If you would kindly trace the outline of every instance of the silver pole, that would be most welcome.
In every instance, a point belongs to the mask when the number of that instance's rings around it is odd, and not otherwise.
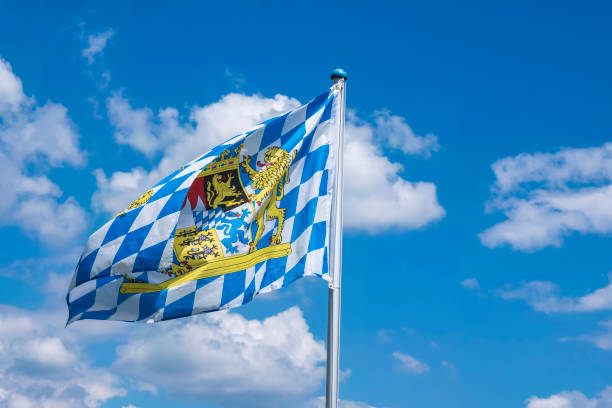
[[[337,128],[337,151],[338,157],[336,162],[335,177],[335,189],[332,206],[330,247],[330,279],[328,299],[327,363],[326,408],[338,408],[339,382],[339,348],[340,326],[342,256],[342,201],[343,179],[343,146],[344,142],[346,82],[347,74],[343,69],[335,69],[331,76],[335,86],[339,89],[339,100],[337,106],[335,121]]]

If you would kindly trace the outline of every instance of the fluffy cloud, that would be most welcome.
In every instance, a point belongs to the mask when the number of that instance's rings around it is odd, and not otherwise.
[[[392,354],[394,358],[400,361],[402,369],[413,373],[420,374],[427,372],[429,370],[429,366],[425,363],[418,360],[410,355],[399,352],[396,351]]]
[[[388,114],[377,120],[384,131],[350,114],[346,130],[345,161],[344,217],[345,227],[367,231],[372,234],[388,229],[408,229],[419,228],[444,216],[445,212],[437,200],[436,185],[428,182],[410,182],[400,176],[402,165],[389,160],[384,154],[380,146],[385,144],[387,140],[393,140],[391,145],[397,147],[410,144],[411,136],[401,129],[406,125],[399,121],[391,121]],[[384,132],[387,138],[381,140],[375,136]],[[430,151],[426,149],[417,151],[421,154]],[[398,134],[392,134],[395,128]]]
[[[110,29],[103,32],[97,34],[93,34],[88,36],[87,41],[88,46],[82,50],[83,57],[87,58],[89,64],[93,63],[95,59],[95,56],[101,54],[106,46],[108,40],[115,34],[115,30]]]
[[[563,391],[557,394],[552,395],[547,398],[539,398],[535,396],[528,399],[526,408],[606,408],[612,406],[612,387],[608,386],[597,397],[590,399],[582,393],[578,391]]]
[[[525,153],[499,160],[492,165],[496,180],[492,189],[494,198],[487,203],[488,212],[501,211],[507,219],[482,232],[479,236],[483,244],[491,248],[509,244],[512,248],[525,251],[531,251],[550,246],[562,246],[563,238],[573,232],[604,234],[612,233],[612,209],[608,204],[612,197],[612,143],[607,143],[599,147],[579,149],[566,149],[553,153]]]
[[[67,408],[77,406],[91,408],[97,407],[112,398],[125,395],[126,391],[118,385],[119,380],[105,369],[93,366],[79,347],[79,342],[70,339],[70,335],[63,333],[63,325],[45,311],[31,312],[8,306],[0,305],[0,406],[11,408],[41,407],[46,408]]]
[[[91,205],[94,210],[100,212],[117,213],[135,199],[147,188],[155,184],[152,180],[152,176],[144,168],[137,167],[128,172],[116,171],[108,178],[102,169],[96,169],[93,173],[96,179],[97,191],[93,194]]]
[[[606,310],[612,309],[612,283],[583,296],[576,297],[566,296],[559,296],[559,287],[551,281],[531,281],[513,287],[509,287],[499,290],[500,297],[507,300],[523,300],[536,310],[547,313],[572,312],[588,312]]]
[[[106,100],[111,123],[115,128],[116,143],[127,145],[151,158],[162,156],[157,165],[150,171],[140,168],[114,173],[108,177],[101,169],[95,172],[98,189],[92,198],[92,206],[99,210],[115,214],[162,178],[194,157],[234,135],[244,131],[271,117],[281,114],[298,106],[298,101],[283,95],[267,98],[257,95],[228,94],[218,101],[203,107],[194,106],[190,111],[188,121],[180,121],[178,111],[173,108],[160,109],[156,114],[148,108],[134,108],[121,94],[117,93]],[[427,156],[439,148],[435,135],[416,136],[403,119],[386,112],[377,112],[374,117],[375,125],[362,121],[352,113],[347,124],[345,195],[345,222],[347,227],[375,233],[388,228],[404,229],[421,227],[444,216],[445,212],[438,202],[435,184],[427,182],[410,182],[399,176],[403,166],[386,158],[381,146],[399,149],[406,153]],[[364,213],[360,208],[369,208]]]
[[[158,167],[159,171],[170,172],[202,153],[233,136],[257,125],[270,117],[279,115],[300,105],[297,100],[279,94],[272,98],[265,98],[259,95],[228,94],[216,102],[204,107],[195,106],[190,110],[189,120],[183,123],[179,121],[178,112],[175,108],[160,109],[156,115],[148,108],[133,108],[128,100],[119,93],[115,93],[107,99],[107,107],[111,124],[116,128],[114,136],[117,143],[127,145],[150,157],[163,152],[163,158]]]
[[[195,397],[206,397],[217,401],[224,406],[258,407],[273,404],[280,406],[290,406],[289,401],[301,398],[319,387],[325,375],[324,363],[326,355],[323,342],[315,340],[306,323],[299,308],[293,307],[285,311],[261,321],[247,319],[238,314],[222,312],[202,315],[179,322],[164,323],[163,331],[158,327],[144,326],[134,337],[117,349],[118,360],[113,365],[119,370],[136,379],[167,390],[171,394]]]
[[[21,80],[13,74],[11,66],[7,61],[0,59],[0,114],[5,114],[8,112],[15,112],[20,105],[26,101],[26,97],[23,91],[23,88]]]
[[[50,102],[40,106],[36,105],[34,98],[27,97],[23,92],[21,81],[13,72],[9,63],[0,58],[0,160],[3,164],[3,170],[0,174],[0,189],[3,193],[0,199],[0,226],[9,224],[18,225],[26,232],[49,244],[61,244],[69,241],[82,232],[85,225],[85,212],[73,198],[67,198],[62,201],[62,190],[45,175],[51,167],[69,166],[82,166],[85,161],[85,155],[78,147],[78,136],[64,106]]]

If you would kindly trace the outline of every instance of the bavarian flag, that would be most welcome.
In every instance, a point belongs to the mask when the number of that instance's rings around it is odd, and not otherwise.
[[[158,321],[239,306],[250,301],[258,294],[281,288],[307,274],[328,279],[328,247],[337,150],[336,89],[332,89],[307,104],[234,137],[185,165],[145,192],[140,197],[89,237],[73,277],[67,296],[69,323],[81,319],[104,319],[128,321]]]

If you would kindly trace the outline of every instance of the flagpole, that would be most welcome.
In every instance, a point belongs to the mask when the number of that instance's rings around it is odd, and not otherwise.
[[[343,69],[337,69],[332,72],[331,77],[335,86],[339,89],[339,100],[337,106],[335,121],[337,132],[337,157],[335,172],[335,185],[331,216],[332,236],[330,243],[331,267],[328,300],[327,362],[326,408],[338,408],[339,380],[339,347],[340,325],[341,287],[342,259],[342,200],[343,178],[343,146],[344,142],[346,85],[347,75]]]

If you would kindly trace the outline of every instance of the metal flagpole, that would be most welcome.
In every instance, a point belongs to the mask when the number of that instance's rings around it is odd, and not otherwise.
[[[335,172],[335,189],[332,207],[331,222],[333,239],[330,240],[331,270],[331,277],[329,286],[328,305],[327,359],[326,408],[338,408],[339,374],[339,348],[340,326],[342,250],[342,200],[343,178],[343,146],[344,142],[346,85],[347,75],[343,69],[336,69],[330,74],[335,86],[339,88],[339,100],[337,107],[335,122],[337,127],[337,152],[338,156]]]

